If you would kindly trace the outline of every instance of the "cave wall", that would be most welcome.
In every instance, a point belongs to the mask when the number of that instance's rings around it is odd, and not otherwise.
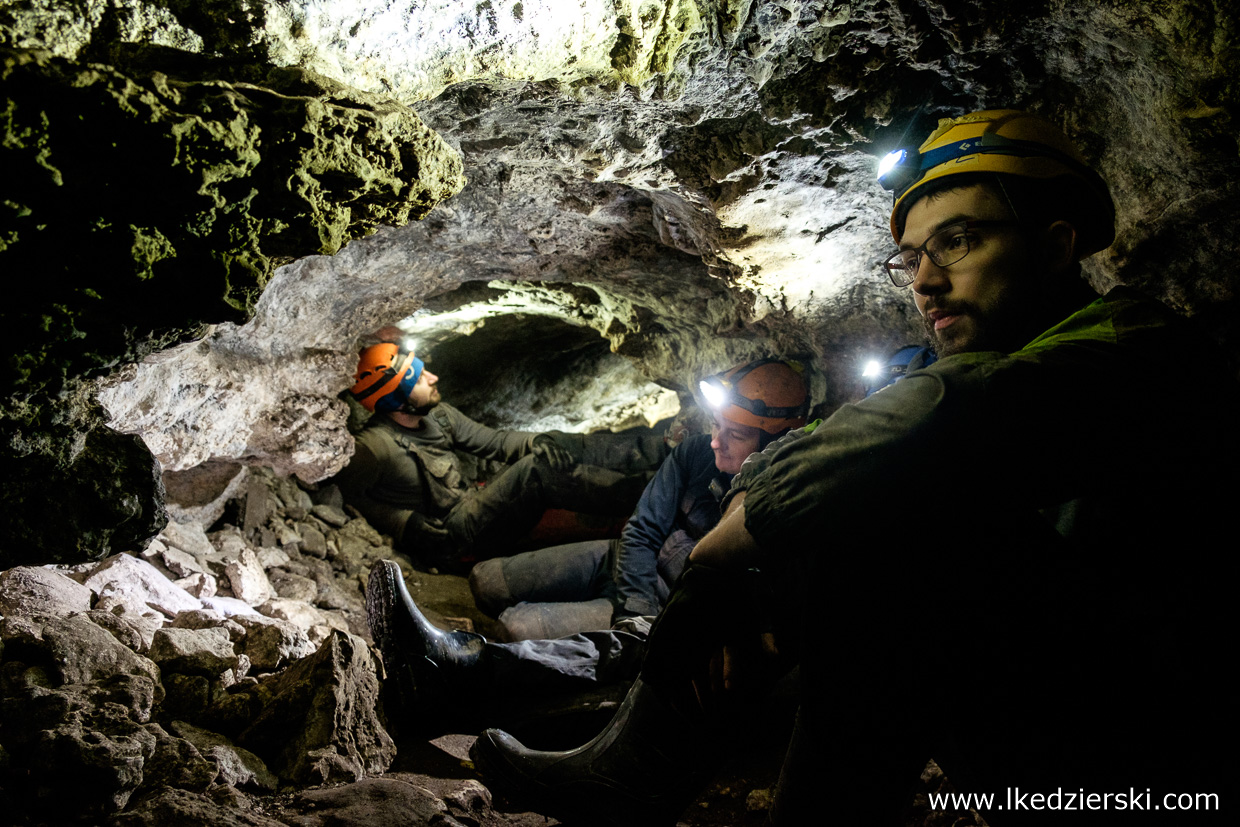
[[[470,283],[490,284],[517,313],[534,307],[592,331],[663,387],[692,388],[692,377],[771,350],[814,359],[815,399],[828,408],[854,395],[862,358],[916,339],[918,327],[909,294],[891,287],[875,266],[889,252],[885,198],[873,182],[877,159],[907,134],[924,135],[935,119],[990,105],[1038,110],[1063,126],[1112,185],[1119,213],[1116,245],[1086,265],[1095,287],[1132,283],[1195,319],[1237,353],[1236,274],[1212,264],[1228,256],[1237,230],[1237,12],[1224,2],[1045,1],[1011,8],[946,0],[582,2],[235,2],[203,10],[184,2],[66,3],[10,2],[0,14],[0,46],[49,49],[62,60],[148,66],[169,52],[195,57],[197,70],[242,83],[281,67],[297,67],[411,108],[461,156],[468,185],[418,223],[378,218],[386,227],[329,255],[310,255],[277,267],[246,320],[221,311],[205,336],[113,373],[100,394],[116,429],[140,435],[166,468],[183,469],[207,460],[264,464],[313,480],[334,472],[351,452],[338,393],[348,385],[358,338]],[[126,349],[116,364],[142,355]]]
[[[309,253],[330,253],[379,226],[416,218],[463,184],[458,156],[406,108],[296,68],[273,68],[260,84],[179,78],[160,71],[70,61],[44,51],[3,49],[0,53],[3,94],[5,191],[0,210],[0,258],[16,294],[0,311],[5,391],[0,401],[0,454],[5,482],[0,500],[8,515],[0,547],[6,562],[99,556],[141,542],[162,527],[163,513],[159,469],[142,440],[108,429],[89,381],[182,340],[197,339],[215,321],[247,319],[277,265]],[[163,68],[193,73],[202,67],[165,60]]]

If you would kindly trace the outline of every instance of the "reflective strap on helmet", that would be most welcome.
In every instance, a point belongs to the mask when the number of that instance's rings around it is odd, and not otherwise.
[[[893,191],[893,203],[898,200],[922,179],[928,171],[956,159],[981,154],[1008,155],[1019,157],[1045,157],[1064,165],[1068,171],[1081,176],[1101,187],[1106,186],[1097,172],[1068,155],[1058,150],[1040,143],[1008,138],[992,133],[986,133],[975,138],[970,138],[920,154],[910,153],[909,162],[916,156],[917,164],[915,175],[901,187]]]
[[[359,391],[353,391],[353,395],[359,402],[366,399],[388,385],[393,378],[402,376],[410,367],[415,358],[413,352],[405,354],[399,368],[389,366],[379,373],[374,382],[363,390]],[[397,358],[400,356],[399,351]]]
[[[762,399],[753,399],[741,395],[737,388],[741,380],[750,372],[760,367],[771,364],[783,364],[799,374],[805,369],[798,361],[771,357],[767,357],[749,363],[739,369],[731,376],[725,379],[723,373],[712,376],[703,381],[721,389],[725,394],[723,404],[731,404],[741,408],[758,417],[768,418],[795,418],[807,416],[810,407],[808,398],[799,406],[768,406]]]
[[[393,368],[389,367],[379,374],[374,382],[362,391],[353,391],[353,396],[360,401],[365,399],[377,392],[388,383],[391,379],[397,375],[397,371]]]

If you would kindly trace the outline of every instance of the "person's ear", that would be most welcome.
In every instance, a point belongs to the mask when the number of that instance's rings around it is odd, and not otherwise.
[[[1044,233],[1044,253],[1046,266],[1049,272],[1056,273],[1065,270],[1077,262],[1078,258],[1077,254],[1078,234],[1076,228],[1070,222],[1058,220],[1048,226]]]

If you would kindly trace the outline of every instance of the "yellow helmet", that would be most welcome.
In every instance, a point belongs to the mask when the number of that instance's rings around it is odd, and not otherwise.
[[[1034,114],[1017,110],[984,110],[953,119],[941,119],[937,128],[917,150],[897,149],[884,158],[879,170],[879,183],[894,194],[889,228],[898,243],[906,213],[928,184],[954,175],[992,173],[1044,180],[1059,179],[1068,187],[1064,198],[1072,198],[1078,219],[1079,249],[1082,256],[1108,248],[1114,239],[1114,205],[1105,182],[1087,163],[1068,137],[1057,126]]]

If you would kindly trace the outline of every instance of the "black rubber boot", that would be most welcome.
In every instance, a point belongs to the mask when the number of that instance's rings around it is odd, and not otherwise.
[[[710,656],[728,633],[748,625],[735,609],[754,591],[751,577],[693,565],[685,573],[675,594],[653,629],[641,674],[612,720],[600,735],[580,748],[559,753],[529,750],[507,733],[492,729],[482,733],[470,753],[485,781],[512,800],[539,812],[576,824],[655,827],[672,824],[731,753],[739,720],[750,713],[754,693],[722,703],[703,698],[694,686],[708,666]]]
[[[683,714],[638,678],[607,728],[591,742],[577,749],[561,752],[544,752],[527,749],[511,735],[496,729],[485,730],[471,749],[471,758],[489,785],[513,801],[571,824],[610,825],[617,827],[673,825],[717,767],[719,751],[715,740],[694,717]]]
[[[469,683],[469,674],[481,670],[486,639],[480,635],[463,631],[443,631],[431,624],[417,607],[407,590],[399,567],[394,561],[380,561],[371,571],[366,591],[367,616],[372,636],[381,653],[387,677],[385,684],[386,709],[390,720],[403,728],[416,723],[415,713],[441,705],[452,692]]]

